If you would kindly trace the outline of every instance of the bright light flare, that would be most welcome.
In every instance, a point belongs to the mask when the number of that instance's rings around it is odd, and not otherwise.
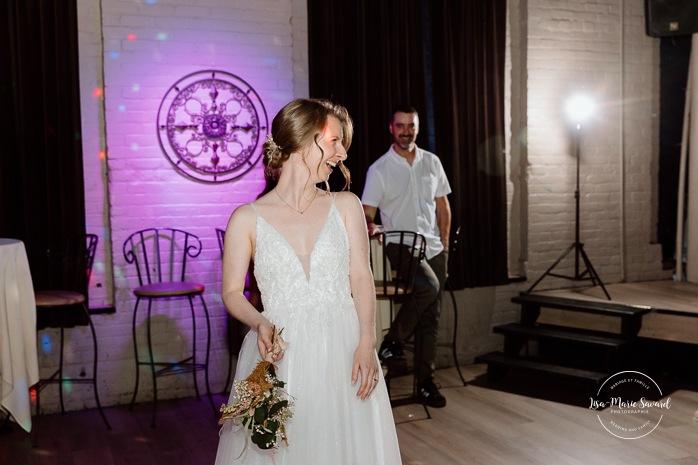
[[[575,95],[568,100],[565,106],[565,112],[569,121],[578,125],[587,121],[595,112],[595,103],[588,95]]]

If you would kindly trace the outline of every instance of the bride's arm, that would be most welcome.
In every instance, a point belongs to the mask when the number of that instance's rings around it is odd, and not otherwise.
[[[359,200],[354,194],[347,192],[337,194],[337,202],[343,215],[349,240],[350,252],[350,270],[349,275],[351,288],[360,327],[360,340],[354,355],[352,374],[352,383],[356,383],[360,376],[360,385],[356,395],[363,399],[367,398],[375,387],[379,369],[375,349],[376,344],[375,325],[375,291],[369,256],[369,242],[363,209]]]
[[[243,205],[235,210],[229,220],[226,230],[224,251],[223,258],[222,299],[227,310],[237,319],[248,326],[257,330],[258,334],[258,346],[262,359],[272,348],[271,338],[272,332],[272,325],[248,300],[244,294],[245,282],[254,249],[254,244],[256,221],[256,216],[250,205]],[[277,360],[281,358],[281,353]]]

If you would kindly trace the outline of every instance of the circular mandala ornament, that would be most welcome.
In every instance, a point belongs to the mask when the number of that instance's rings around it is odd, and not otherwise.
[[[262,156],[262,146],[268,130],[268,121],[266,111],[260,97],[252,87],[239,77],[223,71],[207,70],[193,73],[184,77],[171,86],[161,101],[157,118],[159,143],[163,151],[175,168],[188,177],[199,181],[217,183],[235,180],[249,171]]]

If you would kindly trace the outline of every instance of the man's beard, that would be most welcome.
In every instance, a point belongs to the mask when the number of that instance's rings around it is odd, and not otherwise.
[[[401,149],[406,150],[410,150],[411,146],[414,142],[415,138],[410,136],[408,137],[398,137],[396,140],[397,144]]]

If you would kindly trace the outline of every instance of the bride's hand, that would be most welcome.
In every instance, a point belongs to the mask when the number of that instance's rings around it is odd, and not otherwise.
[[[273,347],[272,341],[273,331],[274,326],[269,321],[265,321],[257,327],[257,339],[258,349],[261,356],[263,360],[266,359],[267,354],[272,351]]]
[[[354,354],[352,374],[352,384],[355,384],[359,378],[359,372],[361,381],[356,395],[363,400],[367,399],[378,384],[379,376],[379,367],[375,347],[368,344],[362,344],[360,343]]]
[[[284,355],[284,350],[287,346],[287,343],[285,343],[278,332],[276,334],[273,332],[278,331],[272,323],[266,321],[257,327],[258,334],[257,338],[258,348],[262,359],[272,363],[280,361]]]

